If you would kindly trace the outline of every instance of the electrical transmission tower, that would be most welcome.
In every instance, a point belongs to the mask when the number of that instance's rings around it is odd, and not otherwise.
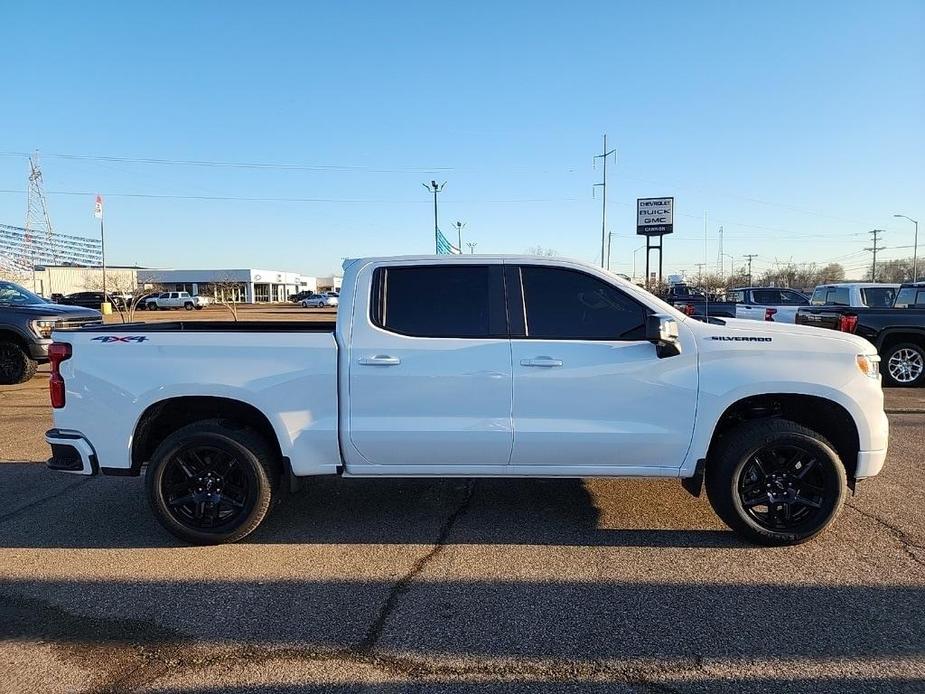
[[[28,242],[33,243],[36,235],[44,236],[44,242],[50,250],[54,264],[58,263],[56,244],[54,238],[54,233],[45,195],[43,179],[37,150],[29,159],[30,170],[28,181],[27,209],[25,223],[25,228]]]
[[[876,259],[878,250],[883,250],[883,247],[878,245],[879,235],[885,233],[884,230],[876,229],[869,232],[873,237],[872,247],[865,248],[866,251],[872,251],[873,255],[871,275],[871,281],[876,283]]]

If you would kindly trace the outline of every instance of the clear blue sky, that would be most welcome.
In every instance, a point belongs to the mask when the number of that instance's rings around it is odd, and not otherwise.
[[[759,253],[758,270],[777,260],[843,262],[850,269],[866,264],[867,229],[884,227],[887,247],[912,244],[912,226],[892,213],[925,219],[925,2],[794,2],[306,3],[300,2],[4,3],[2,10],[0,152],[40,150],[53,221],[61,233],[95,235],[91,196],[63,195],[63,191],[105,194],[109,262],[178,267],[260,266],[326,275],[346,256],[433,251],[432,213],[422,181],[448,180],[441,204],[441,227],[461,219],[478,252],[521,252],[538,244],[587,261],[599,257],[601,200],[592,198],[592,160],[606,131],[620,158],[610,170],[609,227],[614,231],[613,268],[628,273],[640,239],[633,235],[635,197],[675,195],[677,234],[666,239],[665,271],[691,270],[704,259],[703,212],[708,211],[708,260],[715,264],[717,227],[724,225],[726,253]],[[23,225],[27,162],[19,155],[0,155],[0,191],[0,223]],[[242,168],[64,158],[59,155],[292,164],[316,169]],[[315,199],[323,202],[129,197],[125,195]],[[891,247],[885,258],[912,253]]]

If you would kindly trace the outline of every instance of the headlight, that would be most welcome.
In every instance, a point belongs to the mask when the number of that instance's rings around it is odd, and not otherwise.
[[[50,339],[53,330],[56,324],[56,320],[36,320],[31,322],[32,328],[35,334],[41,338]]]
[[[879,367],[880,361],[880,357],[877,355],[872,355],[860,354],[856,356],[856,362],[861,372],[865,375],[871,378],[880,378],[880,373]]]

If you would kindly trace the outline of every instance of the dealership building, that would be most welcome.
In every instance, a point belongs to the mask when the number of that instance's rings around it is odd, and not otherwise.
[[[304,291],[315,291],[319,290],[317,278],[293,272],[253,269],[151,269],[138,271],[138,285],[156,285],[168,291],[186,291],[192,294],[210,295],[216,298],[244,303],[288,302],[289,296]]]

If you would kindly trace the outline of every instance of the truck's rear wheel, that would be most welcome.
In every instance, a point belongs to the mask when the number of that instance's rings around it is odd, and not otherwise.
[[[39,364],[34,360],[17,343],[10,341],[0,341],[0,385],[12,385],[26,382],[34,376]]]
[[[829,527],[838,515],[844,500],[847,486],[845,469],[831,445],[817,433],[788,420],[770,419],[747,423],[727,434],[717,446],[706,467],[706,489],[714,510],[727,525],[745,539],[764,545],[793,545],[808,541]]]
[[[925,385],[925,349],[914,343],[901,343],[892,346],[886,350],[881,363],[881,371],[885,382],[889,385],[904,387],[913,387]]]
[[[169,532],[188,542],[202,545],[234,542],[247,536],[262,522],[269,509],[279,473],[279,461],[269,445],[260,435],[248,428],[235,428],[218,420],[207,420],[189,424],[165,438],[155,451],[146,472],[146,489],[149,502],[158,520]]]
[[[194,306],[191,302],[186,302],[184,305],[184,309],[188,311],[193,310]]]

